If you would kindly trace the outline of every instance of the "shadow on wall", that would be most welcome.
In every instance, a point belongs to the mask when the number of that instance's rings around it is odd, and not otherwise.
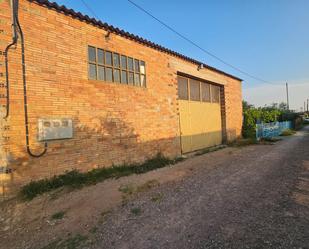
[[[154,157],[161,152],[165,157],[174,158],[181,154],[180,137],[176,135],[177,129],[172,129],[167,132],[161,134],[157,133],[169,128],[164,123],[157,126],[157,131],[151,127],[143,128],[143,135],[139,134],[137,131],[130,122],[125,122],[109,113],[104,117],[94,117],[86,122],[82,122],[77,118],[73,118],[74,128],[74,138],[70,139],[53,141],[49,142],[49,146],[47,154],[40,158],[31,158],[25,154],[21,157],[16,154],[11,153],[9,166],[14,170],[6,184],[12,190],[31,181],[49,177],[74,169],[82,171],[87,171],[99,167],[106,167],[115,165],[138,163]],[[204,138],[218,136],[218,132],[200,135]],[[40,151],[42,148],[41,144],[31,146],[33,151]],[[20,145],[17,149],[18,153],[26,151],[24,145]],[[171,137],[162,137],[165,135],[174,131],[175,135]],[[228,131],[229,135],[228,137],[236,135],[236,131]],[[35,137],[35,133],[31,138]]]
[[[24,184],[32,180],[53,176],[64,172],[68,170],[76,169],[82,171],[86,171],[94,168],[125,164],[130,164],[144,161],[155,156],[160,153],[167,157],[173,158],[180,155],[180,138],[176,136],[177,130],[169,129],[164,123],[156,126],[150,124],[149,127],[139,127],[133,128],[133,123],[123,120],[109,113],[104,117],[93,117],[87,120],[82,121],[78,118],[73,118],[74,130],[74,135],[72,139],[58,140],[48,142],[48,151],[43,157],[37,158],[31,158],[26,153],[26,148],[23,142],[12,150],[9,159],[9,167],[13,169],[10,182],[19,186]],[[33,152],[41,152],[43,143],[36,143],[31,146]],[[29,140],[33,141],[37,135],[33,132]],[[142,134],[136,131],[142,129]],[[172,133],[174,136],[167,136]],[[134,124],[136,127],[136,120]]]

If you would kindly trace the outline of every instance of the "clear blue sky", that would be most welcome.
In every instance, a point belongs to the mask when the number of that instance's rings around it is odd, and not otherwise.
[[[215,54],[219,57],[243,70],[268,81],[277,83],[287,81],[291,84],[309,84],[309,0],[200,0],[158,0],[152,1],[148,0],[133,0],[138,4],[142,6],[163,21],[190,38],[201,46]],[[245,80],[243,89],[255,89],[263,84],[249,78],[217,61],[181,39],[151,18],[133,6],[126,0],[85,0],[92,8],[98,17],[103,21],[182,53],[237,76]],[[91,16],[94,15],[83,5],[81,0],[57,0],[56,2]],[[298,108],[300,103],[296,102]]]

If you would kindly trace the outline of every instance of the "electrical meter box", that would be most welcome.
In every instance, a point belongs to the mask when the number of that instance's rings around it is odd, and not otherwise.
[[[43,118],[45,119],[39,119],[38,122],[38,141],[61,140],[59,139],[69,139],[73,137],[73,124],[72,119],[67,118],[63,118],[47,119]]]

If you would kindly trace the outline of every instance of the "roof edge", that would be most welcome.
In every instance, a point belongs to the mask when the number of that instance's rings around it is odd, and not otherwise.
[[[63,5],[58,5],[57,3],[46,0],[26,0],[30,2],[36,3],[41,6],[56,10],[56,11],[80,20],[80,21],[84,21],[103,29],[111,32],[118,35],[137,42],[144,45],[162,52],[166,53],[197,65],[203,64],[204,67],[210,70],[221,74],[230,77],[239,81],[243,81],[243,80],[235,76],[218,69],[214,67],[208,65],[203,62],[197,60],[184,55],[167,48],[136,35],[130,33],[101,21],[83,14],[72,9],[70,9]]]

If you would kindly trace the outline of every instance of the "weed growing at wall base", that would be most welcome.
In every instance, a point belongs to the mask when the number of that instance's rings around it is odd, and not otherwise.
[[[289,129],[287,129],[283,131],[280,136],[290,136],[295,134],[296,132],[296,131]]]
[[[22,187],[21,192],[22,197],[28,200],[30,200],[39,195],[62,187],[67,186],[73,188],[79,188],[86,185],[92,185],[110,178],[117,178],[134,174],[140,174],[170,165],[172,165],[185,159],[179,158],[172,160],[165,157],[159,154],[154,158],[150,159],[141,164],[127,165],[115,166],[108,168],[102,168],[94,169],[88,172],[84,173],[74,170],[65,173],[61,175],[55,176],[49,179],[44,179],[37,181],[33,181],[26,185]]]

